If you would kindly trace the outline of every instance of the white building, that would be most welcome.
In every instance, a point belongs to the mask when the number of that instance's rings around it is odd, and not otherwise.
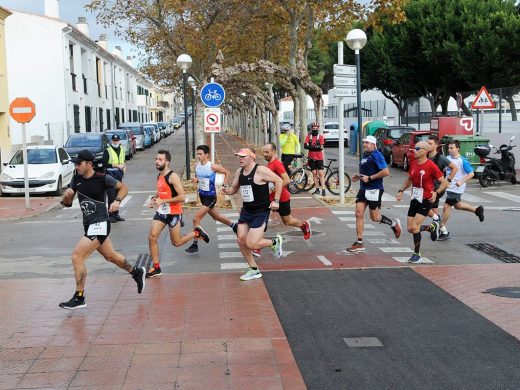
[[[101,35],[99,40],[95,41],[89,37],[89,31],[86,19],[80,17],[76,27],[59,19],[59,8],[57,0],[45,0],[45,16],[15,11],[5,22],[7,67],[9,74],[9,102],[18,97],[29,97],[36,105],[36,116],[27,126],[27,142],[50,141],[58,145],[63,144],[70,133],[78,132],[97,132],[117,127],[119,123],[131,121],[147,122],[162,116],[161,103],[157,99],[157,88],[133,68],[129,58],[123,59],[120,47],[116,46],[112,53],[108,52],[106,36]],[[13,145],[22,143],[19,125],[11,120],[10,126]],[[153,103],[155,110],[154,118],[149,114]],[[156,93],[152,99],[152,91]]]

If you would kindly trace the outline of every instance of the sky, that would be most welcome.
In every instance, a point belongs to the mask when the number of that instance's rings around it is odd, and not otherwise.
[[[89,34],[91,39],[98,41],[100,34],[107,33],[108,41],[108,48],[111,53],[115,46],[122,46],[123,58],[127,56],[137,56],[137,50],[120,38],[115,36],[112,31],[106,29],[101,26],[96,25],[95,15],[83,7],[91,1],[88,0],[59,0],[60,19],[75,26],[79,16],[86,17],[89,25]],[[37,14],[44,15],[44,0],[0,0],[0,6],[12,10]]]

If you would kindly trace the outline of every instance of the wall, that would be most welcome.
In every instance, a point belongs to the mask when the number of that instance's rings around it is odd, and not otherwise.
[[[0,162],[7,161],[11,154],[11,144],[9,124],[9,115],[8,84],[6,59],[5,40],[5,20],[10,14],[10,12],[0,7]]]

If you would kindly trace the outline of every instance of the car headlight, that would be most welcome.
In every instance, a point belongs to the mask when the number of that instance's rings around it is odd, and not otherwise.
[[[52,171],[47,173],[46,173],[43,175],[38,178],[42,180],[53,178],[55,174],[56,173]]]
[[[7,174],[5,173],[1,173],[0,178],[2,180],[9,181],[13,180],[13,178]]]

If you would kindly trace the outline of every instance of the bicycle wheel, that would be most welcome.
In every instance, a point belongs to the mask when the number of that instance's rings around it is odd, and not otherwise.
[[[339,195],[340,190],[339,187],[340,186],[339,179],[339,172],[337,169],[336,171],[332,171],[326,179],[326,183],[325,183],[328,190],[334,195]],[[349,176],[346,172],[344,172],[345,182],[345,193],[347,193],[351,186],[351,180]]]
[[[290,175],[291,182],[288,187],[288,189],[292,194],[296,194],[304,190],[307,185],[307,179],[308,179],[304,169],[300,168],[301,169],[294,170]]]
[[[304,170],[305,174],[307,178],[306,184],[302,190],[303,191],[307,192],[308,191],[315,187],[314,177],[311,170],[307,167],[305,167]]]

